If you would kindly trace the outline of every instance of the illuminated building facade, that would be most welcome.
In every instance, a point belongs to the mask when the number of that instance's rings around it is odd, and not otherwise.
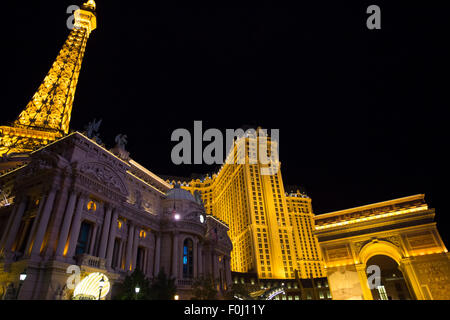
[[[114,293],[115,286],[134,270],[139,269],[149,278],[153,278],[162,270],[175,279],[180,299],[189,298],[194,280],[202,277],[213,278],[219,292],[226,290],[231,283],[230,255],[232,248],[227,225],[217,218],[206,214],[202,202],[187,191],[170,185],[132,159],[120,141],[111,151],[79,132],[68,133],[73,97],[87,38],[96,25],[94,1],[90,0],[75,14],[75,27],[68,38],[45,80],[12,127],[2,127],[0,188],[0,299],[109,299]],[[81,282],[74,285],[73,274],[78,269]]]
[[[450,265],[448,251],[440,236],[434,219],[435,211],[426,204],[424,194],[407,197],[346,210],[315,216],[315,233],[318,237],[326,265],[327,275],[333,299],[340,300],[358,299],[397,300],[411,299],[426,300],[450,300]],[[371,288],[369,279],[374,265],[381,269],[381,282]]]
[[[125,276],[138,268],[149,278],[156,276],[162,268],[175,279],[180,298],[188,298],[194,280],[200,277],[214,277],[219,291],[226,290],[231,281],[230,256],[232,245],[227,233],[228,226],[216,218],[206,215],[202,205],[188,191],[172,187],[131,159],[126,160],[100,146],[80,133],[76,132],[30,154],[31,160],[23,166],[0,176],[0,180],[8,205],[3,204],[0,208],[0,295],[9,295],[8,290],[19,288],[19,274],[26,270],[27,277],[17,294],[18,299],[68,299],[74,292],[66,286],[70,275],[66,270],[71,266],[80,266],[83,278],[93,273],[103,273],[114,284],[123,280]]]
[[[168,182],[181,184],[183,188],[193,193],[198,192],[202,197],[207,213],[225,221],[230,227],[230,235],[233,245],[233,249],[231,261],[232,271],[241,273],[256,272],[261,279],[295,279],[297,271],[300,278],[308,279],[325,277],[325,271],[317,238],[313,233],[314,217],[310,198],[306,195],[299,192],[289,194],[285,192],[278,157],[274,152],[277,148],[274,141],[266,137],[269,145],[267,149],[268,157],[276,164],[278,169],[270,175],[261,174],[262,170],[268,167],[259,161],[252,161],[252,159],[260,159],[258,152],[259,131],[253,134],[250,132],[236,140],[233,149],[229,152],[227,160],[218,173],[206,178],[187,181],[169,179]]]
[[[314,216],[310,197],[298,191],[287,193],[284,186],[277,155],[269,151],[268,155],[277,165],[277,170],[270,175],[261,175],[264,165],[249,160],[258,154],[258,135],[248,135],[237,140],[229,155],[235,164],[226,164],[212,177],[186,181],[177,180],[165,181],[130,158],[122,143],[109,150],[79,131],[69,134],[69,124],[76,86],[88,37],[96,27],[95,2],[89,0],[75,14],[75,25],[50,71],[28,105],[12,125],[0,127],[0,289],[0,298],[39,299],[67,299],[71,297],[95,297],[97,290],[102,299],[110,298],[114,291],[114,286],[137,268],[152,278],[162,269],[175,278],[181,298],[188,298],[194,280],[200,277],[213,277],[219,291],[226,290],[232,282],[231,269],[235,272],[237,283],[243,276],[262,290],[269,288],[279,289],[280,279],[285,281],[291,300],[310,299],[338,299],[450,299],[448,252],[439,235],[434,220],[434,210],[427,207],[422,195],[321,215]],[[381,285],[373,289],[368,288],[367,268],[373,265],[381,266]],[[71,290],[67,284],[74,266],[81,270],[81,282]],[[246,161],[242,164],[236,164],[242,155]],[[26,278],[22,282],[20,275],[26,273]],[[254,273],[254,281],[246,275]],[[174,187],[179,181],[183,188]]]

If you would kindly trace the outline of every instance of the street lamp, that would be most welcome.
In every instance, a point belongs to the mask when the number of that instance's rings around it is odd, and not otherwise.
[[[175,295],[174,298],[174,300],[179,300],[179,295]]]
[[[103,275],[102,277],[99,281],[99,296],[98,300],[102,299],[101,298],[101,293],[104,286],[104,282],[105,282]]]
[[[26,271],[22,272],[19,276],[19,278],[21,282],[25,281],[25,280],[27,276]]]
[[[138,287],[135,287],[136,299],[137,301],[138,299],[137,298],[140,291],[140,287],[136,286]]]
[[[19,275],[19,285],[16,297],[16,299],[18,299],[19,293],[23,284],[23,283],[27,277],[26,269],[21,273]]]

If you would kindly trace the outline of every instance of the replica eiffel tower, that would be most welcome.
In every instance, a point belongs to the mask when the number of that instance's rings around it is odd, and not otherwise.
[[[30,101],[11,126],[0,126],[0,158],[6,159],[21,155],[25,156],[31,152],[59,139],[68,134],[74,97],[83,58],[90,33],[96,28],[96,17],[95,13],[96,5],[93,0],[88,0],[82,7],[74,12],[74,26],[47,75]]]

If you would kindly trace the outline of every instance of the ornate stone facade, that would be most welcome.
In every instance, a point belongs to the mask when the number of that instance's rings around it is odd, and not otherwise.
[[[412,299],[427,300],[450,300],[450,280],[449,276],[450,264],[448,251],[441,239],[434,220],[435,210],[429,208],[424,199],[424,195],[417,195],[371,205],[315,216],[315,233],[319,240],[326,266],[331,291],[334,299],[340,300],[355,299],[372,299],[373,295],[368,286],[368,275],[367,270],[369,260],[376,256],[385,256],[394,260],[403,276],[409,291],[409,295]]]
[[[14,289],[18,299],[64,299],[70,297],[72,291],[66,287],[69,274],[66,269],[73,264],[79,266],[83,276],[96,272],[104,273],[113,284],[121,281],[138,267],[151,279],[162,269],[175,278],[180,297],[188,298],[193,279],[210,276],[215,280],[219,291],[226,290],[231,283],[230,256],[232,248],[227,225],[218,219],[206,214],[202,204],[188,192],[171,186],[131,159],[124,160],[81,134],[76,132],[31,154],[29,158],[21,167],[0,176],[0,184],[7,193],[8,203],[4,202],[0,210],[1,259],[0,264],[0,293],[7,297]],[[27,276],[19,291],[19,276],[25,269]],[[190,245],[191,255],[187,257],[184,251],[186,245]]]

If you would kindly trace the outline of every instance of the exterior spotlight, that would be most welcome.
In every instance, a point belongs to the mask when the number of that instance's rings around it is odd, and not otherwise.
[[[174,217],[175,220],[180,220],[181,216],[179,214],[175,214]]]
[[[179,295],[175,295],[174,298],[174,300],[179,300]]]

